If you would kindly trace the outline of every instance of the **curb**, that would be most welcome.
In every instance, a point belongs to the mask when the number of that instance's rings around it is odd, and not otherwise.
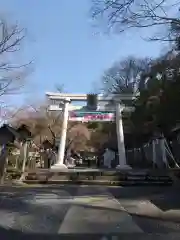
[[[82,185],[82,184],[89,185],[101,185],[126,186],[160,186],[158,185],[164,186],[168,186],[173,185],[173,181],[169,181],[165,182],[161,181],[150,181],[152,182],[146,181],[107,181],[83,180],[82,181],[78,180],[51,180],[47,181],[37,180],[25,180],[22,182],[28,185],[32,185],[41,184],[45,185],[52,184],[59,184]]]

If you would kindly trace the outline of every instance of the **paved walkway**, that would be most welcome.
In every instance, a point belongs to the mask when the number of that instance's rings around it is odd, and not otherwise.
[[[51,233],[54,237],[60,234],[97,234],[106,235],[110,234],[116,236],[120,234],[138,234],[139,237],[144,233],[148,234],[153,233],[165,234],[163,239],[166,239],[167,234],[180,234],[180,197],[173,196],[172,192],[177,195],[177,191],[168,188],[163,190],[162,188],[145,188],[125,187],[127,188],[96,186],[48,186],[50,187],[28,188],[19,187],[11,188],[2,188],[0,194],[0,236],[6,237],[6,233],[19,234],[22,232],[26,234],[44,234],[44,236]],[[165,195],[167,197],[166,202],[173,203],[174,209],[168,209],[159,201],[164,202]],[[3,229],[9,229],[9,232]],[[13,230],[18,231],[14,233]],[[20,239],[18,234],[18,239]]]

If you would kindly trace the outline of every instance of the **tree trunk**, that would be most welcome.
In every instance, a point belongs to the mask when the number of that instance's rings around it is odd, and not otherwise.
[[[23,158],[22,169],[22,173],[24,173],[26,165],[27,159],[28,144],[26,141],[23,145]]]
[[[0,159],[1,159],[0,162],[0,183],[2,184],[4,183],[4,179],[6,170],[6,167],[8,163],[8,150],[6,145],[5,145],[2,151],[2,153]]]
[[[47,169],[49,168],[48,159],[48,154],[47,150],[45,150],[43,156],[44,164],[44,168]]]
[[[16,155],[16,160],[15,167],[18,171],[19,167],[19,157],[20,159],[19,155]]]
[[[23,159],[21,173],[22,171],[21,175],[20,180],[23,180],[24,179],[24,175],[27,161],[28,155],[28,143],[26,142],[24,143],[23,144]]]
[[[140,148],[142,159],[142,165],[143,169],[145,167],[147,167],[147,162],[148,162],[145,154],[143,146],[140,147]]]

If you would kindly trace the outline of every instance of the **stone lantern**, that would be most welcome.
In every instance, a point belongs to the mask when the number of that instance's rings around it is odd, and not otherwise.
[[[2,183],[4,179],[4,175],[6,167],[8,163],[8,155],[9,145],[13,143],[14,143],[15,140],[19,138],[19,133],[13,128],[6,124],[4,124],[0,129],[0,142],[1,148],[0,165],[0,179],[1,183]]]
[[[32,138],[32,134],[31,133],[26,125],[22,124],[17,130],[17,131],[19,134],[19,139],[17,140],[21,141],[22,145],[22,149],[21,147],[23,160],[22,169],[22,173],[24,173],[26,165],[26,163],[28,159],[28,147],[30,142]],[[22,174],[22,178],[24,177]]]

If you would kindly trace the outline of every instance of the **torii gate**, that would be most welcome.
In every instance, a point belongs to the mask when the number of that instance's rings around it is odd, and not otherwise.
[[[59,93],[47,92],[46,95],[50,101],[49,111],[55,110],[56,111],[62,110],[62,104],[63,106],[63,118],[61,134],[60,140],[59,147],[58,155],[56,164],[51,167],[54,169],[60,169],[67,168],[67,167],[64,163],[65,146],[66,142],[67,126],[68,126],[69,112],[70,102],[74,101],[83,102],[87,101],[87,98],[88,94],[79,94]],[[126,107],[123,105],[121,105],[121,101],[124,100],[133,100],[136,96],[132,94],[116,94],[110,95],[106,97],[102,94],[98,94],[97,97],[97,101],[100,102],[105,102],[112,101],[115,106],[116,120],[116,126],[118,145],[118,149],[119,163],[117,166],[118,169],[130,169],[130,166],[128,166],[126,160],[126,156],[124,142],[123,124],[122,119],[122,110]],[[132,108],[129,108],[130,111],[132,111]]]

